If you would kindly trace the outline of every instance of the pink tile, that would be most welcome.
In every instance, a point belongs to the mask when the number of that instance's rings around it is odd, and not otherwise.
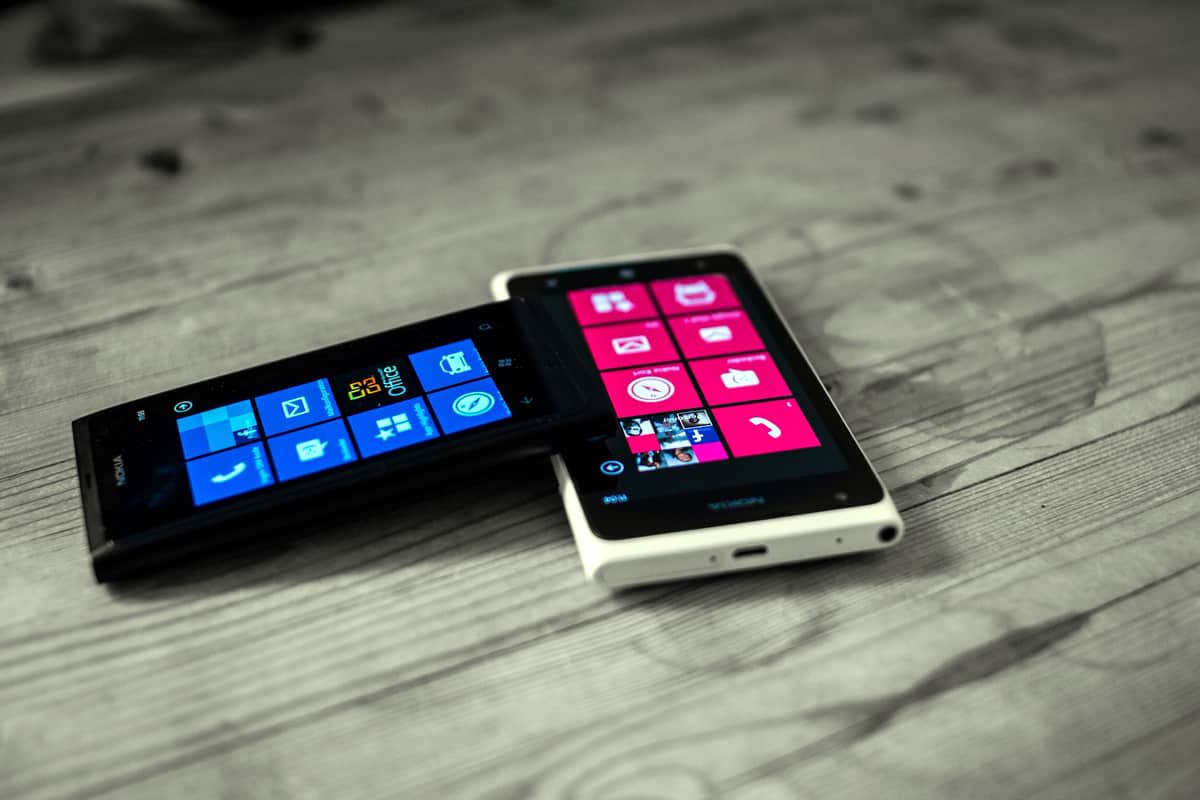
[[[719,309],[739,307],[740,304],[727,278],[719,274],[706,274],[692,277],[672,278],[653,281],[651,287],[665,315],[704,312]]]
[[[679,355],[663,323],[659,319],[588,328],[583,331],[598,368],[604,370],[651,363],[674,361],[678,360]]]
[[[638,283],[624,284],[570,291],[567,295],[580,325],[586,326],[649,318],[657,316],[657,311],[644,284]]]
[[[709,405],[718,405],[762,399],[790,394],[788,387],[770,355],[764,352],[750,354],[720,357],[688,362]]]
[[[794,399],[783,399],[717,408],[713,412],[722,434],[734,456],[739,457],[821,446],[805,416]]]
[[[715,442],[710,443],[694,444],[692,448],[696,456],[698,462],[702,463],[720,460],[724,460],[728,457],[724,448],[721,443]]]
[[[618,417],[633,417],[700,406],[700,400],[693,385],[681,363],[604,372],[601,376]]]
[[[674,317],[669,320],[670,327],[686,358],[696,358],[763,349],[764,345],[744,311],[740,310],[731,310],[711,313]]]
[[[653,433],[634,436],[627,436],[627,442],[632,453],[648,452],[660,449],[660,444],[657,437]]]

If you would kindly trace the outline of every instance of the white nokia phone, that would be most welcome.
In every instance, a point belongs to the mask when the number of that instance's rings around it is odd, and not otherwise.
[[[890,547],[903,538],[904,526],[895,505],[770,298],[734,249],[716,248],[502,272],[493,278],[494,297],[537,297],[571,343],[595,369],[591,390],[606,394],[614,413],[612,434],[569,443],[554,461],[569,522],[588,578],[610,588],[707,575]]]

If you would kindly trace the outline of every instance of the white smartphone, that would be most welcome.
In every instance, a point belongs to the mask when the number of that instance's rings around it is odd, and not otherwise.
[[[734,249],[715,249],[622,257],[602,262],[557,265],[499,273],[491,282],[495,298],[537,297],[593,370],[591,391],[605,393],[614,412],[611,434],[569,443],[554,462],[569,522],[587,577],[609,589],[893,547],[904,535],[904,526],[894,503],[765,290]]]

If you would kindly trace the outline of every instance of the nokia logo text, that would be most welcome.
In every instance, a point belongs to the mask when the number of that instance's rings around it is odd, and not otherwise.
[[[765,505],[766,499],[762,496],[748,496],[739,498],[711,502],[707,504],[708,509],[712,511],[724,511],[737,509],[760,505]]]

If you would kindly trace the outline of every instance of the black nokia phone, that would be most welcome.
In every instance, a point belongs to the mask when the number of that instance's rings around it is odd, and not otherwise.
[[[97,580],[112,580],[179,556],[248,537],[283,533],[306,526],[316,513],[363,505],[364,496],[375,494],[390,502],[417,489],[507,460],[554,451],[563,440],[576,440],[603,428],[607,413],[602,399],[584,390],[586,372],[538,301],[515,300],[477,307],[201,382],[103,410],[72,423],[88,539]]]

